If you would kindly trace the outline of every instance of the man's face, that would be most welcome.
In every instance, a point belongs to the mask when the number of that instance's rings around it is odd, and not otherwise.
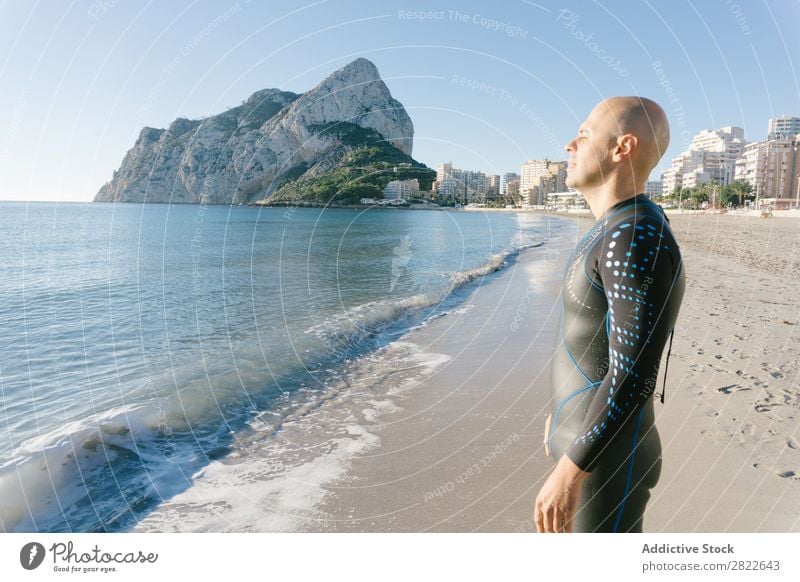
[[[580,126],[576,137],[566,144],[565,149],[569,155],[566,185],[579,190],[584,187],[601,185],[612,168],[611,157],[615,140],[610,130],[613,123],[612,114],[608,107],[602,103],[594,109],[586,120]]]

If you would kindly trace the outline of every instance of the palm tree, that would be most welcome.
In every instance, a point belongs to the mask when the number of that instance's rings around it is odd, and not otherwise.
[[[730,188],[737,197],[738,195],[739,202],[739,206],[741,206],[745,197],[749,196],[752,192],[752,187],[750,183],[745,181],[740,180],[736,180],[730,184]]]

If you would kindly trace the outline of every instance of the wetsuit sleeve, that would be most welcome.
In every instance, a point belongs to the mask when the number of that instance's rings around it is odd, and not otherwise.
[[[608,337],[609,361],[608,371],[593,398],[581,431],[565,453],[583,471],[591,471],[620,428],[634,417],[654,391],[662,352],[669,333],[666,309],[679,267],[680,255],[667,241],[660,220],[644,219],[639,221],[620,224],[608,231],[602,242],[587,259],[595,277],[601,281],[608,305],[605,330]]]

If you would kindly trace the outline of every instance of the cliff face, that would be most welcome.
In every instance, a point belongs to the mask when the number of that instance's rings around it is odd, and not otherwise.
[[[94,201],[198,203],[220,204],[243,203],[267,197],[280,187],[289,177],[296,178],[304,169],[316,166],[343,145],[338,132],[319,130],[340,124],[355,125],[375,132],[405,155],[412,155],[413,125],[403,106],[393,98],[374,65],[366,59],[359,58],[331,75],[314,88],[303,95],[271,89],[256,92],[241,106],[202,120],[177,119],[165,130],[145,127],[113,176],[96,194]]]

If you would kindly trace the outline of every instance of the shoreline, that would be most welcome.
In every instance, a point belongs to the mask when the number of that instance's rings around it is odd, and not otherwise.
[[[793,294],[800,277],[800,262],[772,243],[793,231],[800,248],[800,221],[772,221],[739,216],[670,214],[671,225],[681,246],[687,271],[687,290],[677,324],[668,373],[665,404],[656,403],[656,415],[663,448],[664,467],[645,514],[645,532],[800,532],[800,391],[795,386],[800,373],[800,339],[797,303]],[[472,320],[454,321],[429,347],[458,355],[410,396],[401,410],[390,415],[377,433],[380,441],[374,450],[354,458],[345,476],[326,486],[327,494],[298,531],[319,532],[535,532],[531,513],[535,497],[553,465],[540,446],[549,395],[547,367],[558,319],[554,310],[564,261],[573,247],[561,248],[548,272],[539,272],[531,309],[539,311],[516,336],[520,343],[509,358],[495,359],[499,328],[506,337],[515,316],[512,302],[520,300],[520,275],[537,267],[532,253],[521,253],[517,264],[475,294]],[[771,255],[783,256],[785,267],[777,275],[764,260]],[[572,216],[579,235],[594,223],[589,217]],[[481,304],[502,306],[479,317]],[[760,243],[761,253],[741,252]],[[468,344],[468,330],[481,332]],[[664,358],[657,383],[663,383]],[[784,301],[769,299],[777,293]]]
[[[315,531],[324,520],[321,508],[332,491],[361,471],[352,467],[362,461],[391,460],[390,470],[404,470],[398,459],[405,459],[408,472],[393,480],[399,489],[380,497],[380,506],[399,500],[398,491],[415,494],[411,505],[449,483],[467,469],[460,465],[477,451],[493,469],[518,458],[521,446],[532,446],[541,439],[536,427],[542,423],[521,412],[518,426],[507,427],[500,405],[512,396],[526,401],[524,410],[545,408],[537,399],[548,397],[544,390],[523,389],[519,380],[531,371],[517,364],[525,349],[544,368],[548,357],[525,327],[538,331],[543,295],[538,286],[549,279],[554,289],[559,283],[551,264],[574,246],[577,229],[570,221],[536,218],[525,225],[542,244],[527,245],[507,256],[507,264],[499,270],[488,270],[444,302],[424,321],[391,335],[388,344],[340,366],[326,383],[326,389],[274,427],[254,426],[255,432],[238,434],[235,454],[211,461],[193,476],[192,487],[164,501],[135,526],[132,531]],[[451,458],[440,462],[429,457],[431,479],[415,479],[411,465],[421,459],[414,453],[434,445],[434,456],[448,443],[470,450],[451,450]],[[498,365],[518,375],[506,384],[494,377]],[[493,389],[481,406],[473,406],[473,399],[488,387]],[[361,531],[370,520],[356,519],[353,531]],[[403,437],[414,439],[399,450],[395,449]],[[460,412],[466,406],[479,413],[478,417]],[[451,426],[441,432],[439,422],[447,418]],[[350,488],[363,501],[363,488]],[[409,528],[416,530],[412,513]],[[493,476],[487,469],[482,476]]]
[[[564,225],[570,233],[542,246],[521,251],[516,262],[474,291],[466,301],[464,315],[440,318],[402,338],[449,359],[418,385],[373,431],[380,443],[375,448],[353,459],[344,477],[325,486],[326,495],[298,530],[306,532],[386,532],[535,531],[528,510],[553,462],[543,455],[542,432],[549,402],[549,362],[560,312],[554,299],[561,282],[561,271],[553,266],[571,251],[577,239],[577,229]]]

